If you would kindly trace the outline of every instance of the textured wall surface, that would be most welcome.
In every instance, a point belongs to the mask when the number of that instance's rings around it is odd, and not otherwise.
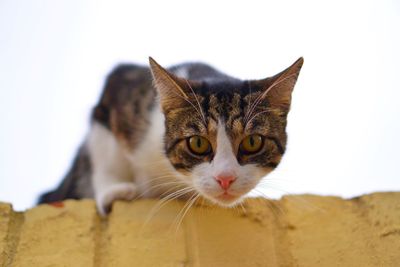
[[[348,200],[332,197],[324,197],[308,195],[294,196],[287,196],[278,201],[268,201],[264,199],[250,199],[241,207],[229,210],[198,204],[187,212],[181,222],[181,217],[185,213],[184,202],[174,201],[159,208],[157,200],[141,200],[130,203],[122,202],[115,203],[112,213],[106,218],[102,219],[97,215],[94,202],[90,200],[76,201],[67,201],[53,205],[41,205],[22,213],[14,212],[9,204],[0,203],[0,266],[139,266],[318,266],[400,266],[400,193],[377,193]]]

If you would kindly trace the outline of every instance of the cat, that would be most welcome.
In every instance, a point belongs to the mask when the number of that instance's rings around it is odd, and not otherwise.
[[[109,212],[114,200],[130,200],[141,197],[156,197],[166,196],[173,198],[183,197],[193,200],[200,196],[224,207],[230,207],[240,203],[248,192],[255,188],[261,179],[277,167],[285,151],[287,140],[286,127],[292,92],[303,64],[303,58],[299,58],[295,63],[283,71],[269,78],[258,80],[240,80],[227,75],[204,63],[185,63],[166,69],[162,67],[153,59],[149,58],[150,68],[131,64],[119,65],[108,76],[105,87],[98,103],[93,109],[90,130],[79,150],[70,170],[56,190],[41,195],[38,203],[46,203],[60,201],[66,199],[94,198],[100,214],[105,215]]]

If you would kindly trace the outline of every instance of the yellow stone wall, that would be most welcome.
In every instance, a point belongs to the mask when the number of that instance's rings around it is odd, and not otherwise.
[[[400,266],[400,193],[376,193],[349,200],[337,198],[307,195],[295,196],[287,196],[278,201],[270,201],[263,199],[249,199],[243,206],[236,209],[223,209],[212,206],[198,204],[189,210],[181,223],[180,219],[185,203],[180,201],[171,202],[157,210],[157,200],[141,200],[130,203],[116,202],[110,215],[106,218],[101,218],[97,215],[94,202],[90,200],[75,201],[69,200],[57,205],[41,205],[22,213],[14,212],[9,204],[0,203],[0,267],[19,266],[33,267],[38,266],[190,266],[317,266]]]

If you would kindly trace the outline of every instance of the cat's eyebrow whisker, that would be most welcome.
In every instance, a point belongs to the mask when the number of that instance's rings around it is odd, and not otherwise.
[[[250,117],[254,110],[261,100],[265,98],[266,96],[271,90],[273,88],[277,85],[294,76],[298,75],[297,73],[293,73],[293,74],[287,76],[281,79],[280,78],[271,85],[266,89],[265,88],[264,93],[260,94],[255,101],[246,114],[245,119],[245,124],[247,124],[247,119]]]
[[[298,75],[297,73],[293,73],[293,74],[287,76],[281,79],[277,78],[279,79],[276,81],[261,94],[262,98],[264,98],[269,92],[272,88],[281,83],[294,76]]]
[[[262,94],[260,94],[255,100],[253,104],[250,107],[247,113],[246,112],[245,120],[245,124],[246,126],[249,118],[253,113],[255,109],[261,100],[262,98]]]
[[[259,112],[254,115],[247,121],[246,120],[245,127],[243,128],[247,128],[246,127],[253,119],[259,115],[270,112],[271,110],[269,109],[267,110],[266,110]]]
[[[249,106],[251,106],[251,97],[252,91],[251,93],[252,89],[251,87],[251,83],[252,82],[248,81],[249,89]]]
[[[249,110],[252,106],[251,99],[251,93],[252,95],[251,88],[251,83],[252,82],[248,81],[249,89],[249,105],[248,103],[249,108],[246,113],[244,119],[244,123],[246,126],[247,122],[247,118],[249,111]]]
[[[184,79],[187,84],[192,92],[198,105],[199,110],[201,114],[203,121],[205,127],[207,128],[206,119],[201,106],[197,96],[194,91],[192,87],[188,81],[187,79]]]
[[[255,109],[258,105],[260,102],[262,98],[261,95],[262,97],[261,93],[255,100],[253,104],[250,107],[247,113],[246,114],[244,121],[245,126],[247,125],[248,121],[248,120],[253,113]]]
[[[259,98],[260,99],[262,94],[260,94],[251,105],[249,103],[249,107],[246,113],[244,120],[244,123],[246,126],[248,118],[251,116],[255,108],[259,102]],[[251,100],[251,97],[250,98]]]
[[[197,111],[198,115],[202,118],[202,117],[201,113],[202,114],[191,101],[187,99],[187,98],[180,95],[173,91],[173,95],[174,94],[184,100],[188,103]]]

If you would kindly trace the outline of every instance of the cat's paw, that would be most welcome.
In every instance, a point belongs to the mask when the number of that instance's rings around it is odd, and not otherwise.
[[[117,183],[119,184],[114,184],[108,187],[102,192],[100,192],[96,198],[97,207],[101,215],[104,216],[111,211],[112,203],[116,200],[124,200],[128,201],[133,199],[137,193],[137,187],[132,183]]]

